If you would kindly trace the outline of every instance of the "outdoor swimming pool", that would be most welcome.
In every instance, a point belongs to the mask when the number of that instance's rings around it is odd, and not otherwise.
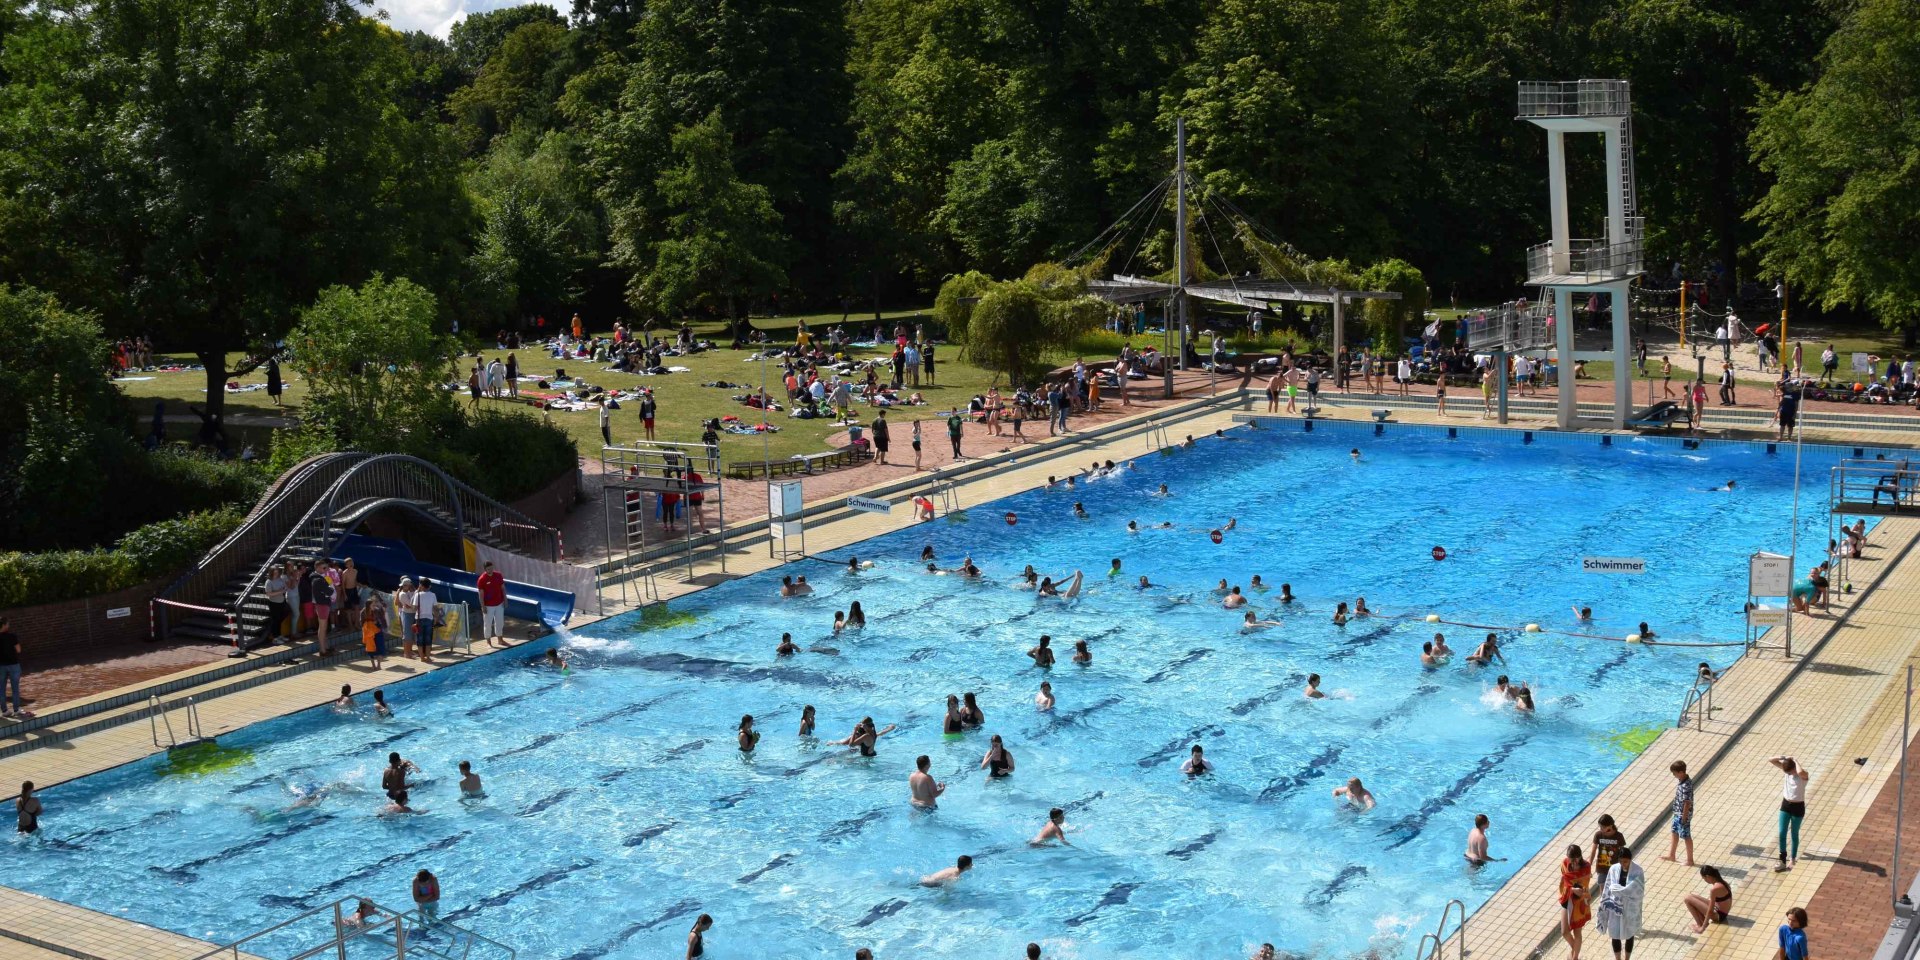
[[[215,941],[234,938],[349,893],[405,906],[411,874],[430,867],[446,891],[442,914],[543,960],[679,956],[694,914],[713,914],[708,957],[846,957],[866,945],[879,957],[1010,957],[1034,939],[1053,957],[1242,957],[1263,940],[1304,956],[1406,955],[1450,897],[1475,907],[1627,763],[1633,742],[1670,721],[1697,660],[1728,664],[1736,650],[1651,648],[1554,634],[1506,634],[1508,668],[1420,667],[1428,611],[1451,621],[1572,628],[1571,604],[1594,606],[1598,633],[1619,636],[1648,619],[1666,640],[1739,640],[1747,553],[1787,547],[1793,459],[1752,446],[1564,438],[1540,444],[1415,429],[1327,428],[1303,433],[1237,430],[1073,491],[1029,492],[814,560],[703,592],[662,616],[616,618],[566,641],[575,665],[567,675],[523,665],[538,646],[387,688],[395,720],[316,709],[223,737],[246,761],[197,776],[161,775],[162,757],[48,790],[46,837],[13,840],[6,883]],[[425,816],[380,818],[379,772],[389,749],[416,761],[434,779],[413,796]],[[843,738],[862,715],[901,726],[866,760],[794,736],[802,704],[817,706],[823,739]],[[1246,635],[1211,593],[1219,578],[1244,587],[1255,572],[1275,587],[1252,605],[1285,626]],[[1842,450],[1807,448],[1802,552],[1825,546],[1824,472]],[[1007,587],[1027,562],[1049,574],[1085,569],[1088,588],[1071,607]],[[909,811],[906,779],[921,752],[950,786],[936,814]],[[940,734],[946,694],[977,691],[986,728],[951,739]],[[1513,860],[1470,873],[1459,855],[1474,813],[1492,816],[1491,852]],[[1534,684],[1540,710],[1524,717],[1485,694],[1499,672]],[[1009,780],[989,783],[978,767],[989,733],[1002,734],[1019,767]],[[1328,793],[1350,775],[1364,778],[1380,805],[1364,815],[1337,810]],[[916,557],[931,542],[946,567],[970,552],[986,580],[925,576]],[[1072,848],[1028,848],[1051,806],[1065,806]],[[1582,575],[1580,556],[1645,557],[1645,576]],[[925,890],[915,881],[966,853],[977,866],[955,889]],[[456,800],[454,765],[467,758],[486,780],[486,800]],[[858,597],[870,618],[865,631],[830,637],[832,613]],[[1333,627],[1332,604],[1360,595],[1385,616]],[[1052,634],[1062,663],[1044,674],[1023,655],[1040,633]],[[1213,777],[1188,781],[1177,767],[1196,741],[1218,767]],[[775,597],[779,573],[807,573],[819,593],[791,601]],[[750,712],[765,736],[751,759],[734,748],[734,728]],[[774,658],[780,632],[838,651]],[[1439,626],[1462,655],[1487,631]],[[1033,693],[1050,678],[1059,707],[1036,713]],[[331,789],[317,805],[289,811],[296,790]],[[1327,701],[1300,696],[1307,673],[1321,673]],[[1080,638],[1092,640],[1091,667],[1066,662]],[[1231,516],[1240,524],[1216,547],[1205,534]],[[850,552],[879,562],[856,576],[843,572]],[[1302,599],[1289,609],[1274,604],[1282,581]],[[1126,520],[1177,525],[1129,535]]]

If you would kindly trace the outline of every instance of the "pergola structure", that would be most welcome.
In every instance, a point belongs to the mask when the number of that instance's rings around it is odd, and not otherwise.
[[[1185,370],[1190,328],[1187,317],[1188,297],[1252,308],[1269,310],[1281,303],[1331,306],[1333,325],[1332,356],[1337,364],[1345,345],[1345,313],[1347,304],[1359,300],[1399,300],[1402,295],[1392,291],[1346,290],[1330,286],[1264,277],[1195,281],[1188,276],[1190,262],[1187,207],[1188,176],[1185,167],[1184,118],[1176,119],[1176,167],[1172,179],[1176,192],[1176,259],[1181,265],[1181,283],[1172,284],[1122,273],[1089,283],[1089,293],[1113,303],[1137,303],[1170,301],[1179,323],[1168,323],[1169,338],[1178,329],[1178,348],[1172,351]],[[1158,188],[1141,201],[1145,204]],[[1345,371],[1336,371],[1337,380]]]

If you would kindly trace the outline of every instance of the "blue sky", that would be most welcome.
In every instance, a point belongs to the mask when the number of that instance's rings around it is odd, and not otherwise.
[[[520,4],[528,0],[372,0],[374,6],[387,12],[389,25],[401,30],[422,30],[443,38],[447,36],[452,24],[472,12],[481,12]],[[564,13],[570,5],[560,0],[546,0]]]

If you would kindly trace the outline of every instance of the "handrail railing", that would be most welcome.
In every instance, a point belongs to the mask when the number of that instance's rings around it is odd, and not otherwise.
[[[1568,250],[1563,253],[1556,251],[1552,242],[1536,245],[1526,250],[1529,279],[1549,276],[1570,276],[1618,278],[1632,276],[1643,271],[1642,241],[1634,236],[1622,243],[1614,244],[1605,239],[1580,238],[1568,240]]]
[[[331,922],[323,941],[286,955],[285,960],[310,960],[329,955],[345,960],[349,943],[372,937],[383,955],[390,949],[396,960],[415,954],[450,960],[468,960],[476,947],[490,948],[488,953],[509,960],[515,960],[518,951],[500,942],[444,920],[423,918],[418,910],[396,911],[363,897],[349,896],[327,903],[198,955],[191,960],[245,960],[255,954],[241,951],[243,946],[282,933],[307,920],[322,916]],[[444,948],[419,936],[423,931],[445,931],[449,942]],[[386,932],[390,939],[383,940],[373,935]],[[361,915],[362,904],[369,910],[366,916]],[[365,951],[356,951],[355,956],[365,956]]]
[[[1458,899],[1451,899],[1443,907],[1443,912],[1433,933],[1423,935],[1415,951],[1414,960],[1440,960],[1445,944],[1446,923],[1456,906],[1459,910],[1459,922],[1456,930],[1458,938],[1458,959],[1463,960],[1466,955],[1466,935],[1467,913],[1464,902]],[[1426,951],[1428,941],[1434,942],[1431,954]]]
[[[1675,724],[1676,728],[1684,728],[1687,724],[1689,712],[1699,708],[1696,717],[1696,728],[1703,731],[1712,711],[1710,696],[1712,684],[1696,680],[1683,697],[1683,702]]]
[[[1920,508],[1920,469],[1912,459],[1892,460],[1847,458],[1831,469],[1830,478],[1830,509],[1842,511],[1842,504],[1884,506],[1890,511]]]
[[[1552,81],[1520,81],[1518,85],[1519,116],[1523,118],[1534,117],[1616,117],[1628,115],[1631,106],[1629,82],[1625,80],[1608,79],[1602,80]]]
[[[147,710],[152,740],[154,746],[172,748],[178,741],[173,731],[164,706],[158,694],[149,695]],[[160,737],[160,729],[164,725],[167,735],[166,743],[162,743]]]

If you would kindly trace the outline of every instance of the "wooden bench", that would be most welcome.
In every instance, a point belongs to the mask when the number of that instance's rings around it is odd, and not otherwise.
[[[740,461],[727,464],[727,474],[738,479],[751,479],[758,477],[790,476],[801,473],[810,474],[833,468],[855,465],[868,459],[872,454],[852,448],[842,448],[833,450],[770,461]]]

